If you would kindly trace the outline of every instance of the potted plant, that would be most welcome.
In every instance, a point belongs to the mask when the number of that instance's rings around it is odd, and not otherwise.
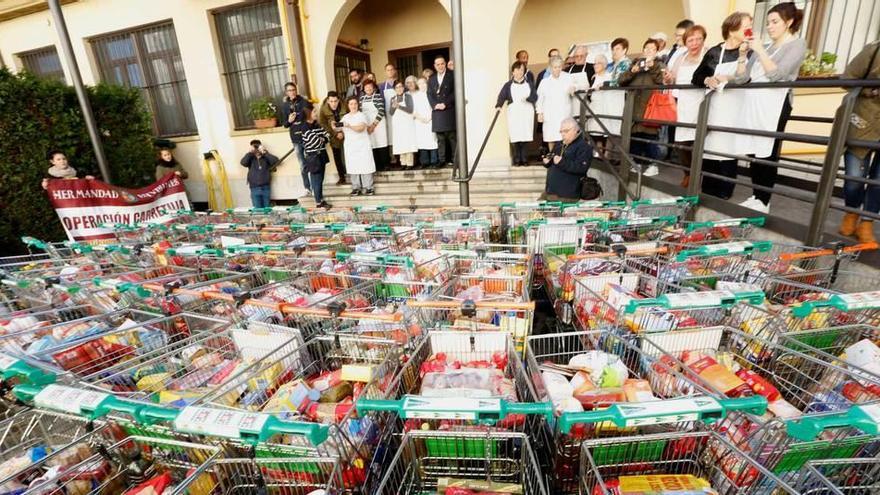
[[[835,66],[837,59],[837,55],[829,52],[823,52],[820,57],[809,51],[806,57],[800,68],[799,78],[826,78],[835,76],[836,70]]]
[[[255,100],[250,103],[248,112],[252,119],[256,128],[271,128],[277,126],[277,108],[271,98],[267,97],[263,97]]]

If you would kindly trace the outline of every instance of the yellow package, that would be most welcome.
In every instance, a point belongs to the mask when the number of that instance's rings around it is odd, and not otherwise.
[[[275,362],[274,364],[267,368],[257,375],[248,380],[247,384],[250,390],[254,391],[264,389],[271,385],[275,380],[283,372],[283,368],[280,362]]]
[[[192,389],[194,390],[182,391],[172,391],[164,390],[158,393],[158,400],[160,404],[165,404],[178,403],[174,405],[187,405],[196,399],[204,395],[208,390]]]
[[[711,486],[707,480],[691,475],[660,474],[662,475],[649,475],[621,476],[618,478],[619,482],[619,490],[622,495],[634,495],[662,493],[665,491],[677,491],[710,489],[705,493],[712,493]]]
[[[137,389],[141,391],[153,391],[164,388],[164,384],[171,379],[172,375],[166,372],[161,372],[159,373],[154,373],[143,377],[138,380],[136,384]]]

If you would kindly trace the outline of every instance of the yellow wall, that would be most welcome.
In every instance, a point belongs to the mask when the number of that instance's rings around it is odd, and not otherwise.
[[[639,52],[643,41],[657,31],[662,31],[671,37],[677,22],[684,18],[683,4],[681,0],[591,0],[587,1],[569,0],[526,0],[513,27],[510,43],[510,58],[518,49],[525,49],[530,53],[531,65],[538,70],[546,65],[546,54],[552,47],[565,51],[573,42],[610,41],[621,36],[629,39],[632,52]]]
[[[371,50],[371,64],[372,70],[380,80],[384,79],[384,66],[388,61],[388,51],[411,47],[451,41],[451,21],[443,6],[435,0],[417,0],[395,3],[393,8],[389,8],[389,3],[385,0],[363,0],[351,13],[345,21],[338,39],[356,43],[363,38],[368,39]]]

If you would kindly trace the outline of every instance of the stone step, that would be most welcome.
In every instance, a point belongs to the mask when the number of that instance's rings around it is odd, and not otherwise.
[[[374,187],[377,193],[402,195],[407,197],[411,195],[453,193],[457,194],[459,190],[459,184],[451,181],[410,181],[406,182],[377,182]],[[493,192],[497,193],[514,192],[530,192],[543,190],[545,183],[545,177],[518,177],[513,178],[486,180],[475,180],[470,183],[470,192]],[[324,184],[324,190],[326,194],[337,196],[343,194],[348,194],[351,189],[351,185],[344,185],[338,186],[334,184]]]
[[[406,170],[401,170],[377,172],[374,177],[375,182],[379,183],[384,182],[440,181],[451,182],[452,170],[448,169]],[[478,170],[473,181],[506,178],[545,177],[547,170],[540,166],[531,166],[529,167],[518,167],[509,169],[493,170]],[[335,182],[338,177],[333,166],[329,165],[327,169],[325,183]]]
[[[338,195],[326,194],[325,199],[335,207],[376,206],[384,206],[402,208],[415,207],[424,208],[460,206],[459,195],[456,189],[455,193],[403,196],[399,194],[377,194],[373,196],[351,196],[347,193]],[[511,193],[495,192],[477,192],[471,191],[470,202],[472,206],[495,206],[502,202],[523,201],[534,201],[541,192],[528,191]],[[306,207],[313,207],[316,202],[310,197],[300,199],[302,205]]]

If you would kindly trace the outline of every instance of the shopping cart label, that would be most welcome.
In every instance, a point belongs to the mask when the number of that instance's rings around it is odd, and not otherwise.
[[[537,208],[541,205],[540,204],[539,202],[514,202],[512,207],[515,208]]]
[[[214,409],[195,406],[188,406],[183,409],[174,421],[174,426],[176,430],[187,433],[200,434],[228,438],[240,438],[242,432],[260,432],[269,418],[268,414],[254,413],[248,413],[240,411],[219,409]]]
[[[36,407],[76,414],[82,414],[89,411],[93,411],[103,402],[111,396],[110,394],[91,390],[86,390],[52,384],[48,385],[34,397],[34,403]]]
[[[650,217],[638,217],[636,218],[632,218],[625,221],[624,226],[635,226],[651,224],[655,220]]]
[[[577,217],[551,217],[546,219],[546,224],[559,224],[572,225],[577,223],[578,219]]]
[[[664,296],[668,302],[668,308],[673,309],[679,309],[693,307],[710,307],[721,306],[724,299],[735,299],[734,293],[726,290],[718,290],[714,291],[705,291],[688,293],[668,294]]]
[[[436,398],[414,397],[409,396],[404,398],[402,406],[404,418],[437,419],[449,419],[476,420],[486,414],[497,415],[501,409],[501,400],[492,398],[466,398],[462,397],[450,398]]]
[[[11,367],[11,366],[20,361],[19,359],[0,353],[0,371],[5,371]]]
[[[873,404],[867,405],[862,405],[858,406],[867,417],[876,424],[880,426],[880,403]]]
[[[715,227],[719,227],[738,226],[744,222],[745,222],[749,219],[743,218],[731,218],[727,219],[719,220],[711,222],[711,225]]]
[[[729,254],[743,253],[754,246],[751,242],[745,241],[736,241],[725,243],[703,245],[700,250],[709,255],[722,252]]]
[[[880,308],[880,291],[873,291],[871,292],[866,292],[847,294],[843,294],[835,296],[839,300],[844,303],[844,311],[850,311],[860,309],[865,309]]]
[[[617,408],[627,427],[693,421],[700,419],[702,413],[722,410],[718,401],[710,397],[664,400],[653,401],[634,404],[618,404]]]
[[[645,204],[652,205],[661,205],[676,204],[682,197],[667,197],[665,198],[654,198],[645,200]]]
[[[365,232],[372,226],[369,224],[348,224],[345,228],[345,232]]]
[[[583,202],[579,202],[575,208],[578,209],[585,208],[583,209],[597,208],[601,208],[603,205],[603,203],[599,201],[581,201]]]

